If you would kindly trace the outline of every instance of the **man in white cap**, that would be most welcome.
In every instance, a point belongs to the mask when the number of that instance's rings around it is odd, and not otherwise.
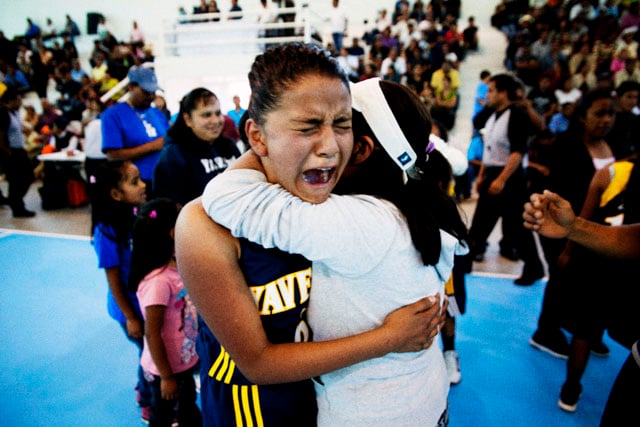
[[[169,123],[165,115],[159,110],[151,105],[159,88],[154,70],[150,68],[140,67],[132,67],[128,74],[129,83],[126,101],[117,103],[105,110],[102,115],[102,148],[109,160],[130,160],[138,167],[141,177],[147,184],[147,192],[151,191],[151,183],[154,168],[160,152],[163,147],[165,134],[169,127]]]

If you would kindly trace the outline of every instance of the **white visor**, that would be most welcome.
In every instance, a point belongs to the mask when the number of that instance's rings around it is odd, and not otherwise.
[[[391,110],[381,89],[379,78],[371,78],[360,82],[351,84],[352,108],[363,114],[366,121],[385,150],[398,166],[404,171],[406,171],[413,166],[417,158],[416,154],[404,135]]]

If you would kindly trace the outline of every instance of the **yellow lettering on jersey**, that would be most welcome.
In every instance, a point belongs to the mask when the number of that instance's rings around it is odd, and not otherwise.
[[[265,290],[265,286],[251,286],[250,289],[252,291],[254,299],[255,300],[257,305],[260,306],[260,302],[263,294]]]
[[[261,315],[276,314],[284,311],[284,305],[281,297],[278,291],[277,286],[277,281],[269,283],[265,286],[264,298],[262,302],[262,306],[260,310]]]
[[[309,268],[295,273],[300,294],[300,302],[304,303],[308,300],[310,292],[311,284],[311,268]]]
[[[308,301],[311,284],[311,267],[307,269],[288,274],[262,286],[252,286],[251,289],[255,300],[261,315],[277,314],[289,310],[294,309],[297,305]],[[295,292],[297,288],[300,296],[298,301],[295,300]]]

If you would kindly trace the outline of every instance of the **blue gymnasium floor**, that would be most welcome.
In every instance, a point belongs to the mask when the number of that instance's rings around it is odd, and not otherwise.
[[[133,389],[137,352],[134,346],[127,342],[118,326],[107,315],[105,306],[106,280],[103,271],[97,269],[95,254],[88,240],[48,235],[23,234],[0,229],[0,269],[2,273],[0,323],[4,347],[0,355],[0,388],[5,392],[0,404],[0,424],[14,427],[58,426],[139,427],[141,423]],[[514,287],[512,279],[472,275],[467,280],[468,312],[458,320],[457,348],[460,354],[463,379],[450,393],[451,427],[515,426],[580,427],[597,426],[611,385],[628,351],[605,336],[605,342],[613,352],[606,358],[592,357],[583,380],[584,391],[576,414],[565,414],[556,405],[559,389],[563,381],[565,362],[535,350],[527,343],[535,326],[544,287],[543,281],[528,288]]]

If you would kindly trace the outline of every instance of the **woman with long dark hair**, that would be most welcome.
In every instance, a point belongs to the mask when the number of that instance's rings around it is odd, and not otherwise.
[[[176,121],[168,131],[164,147],[154,170],[153,185],[153,194],[158,197],[168,197],[183,205],[201,195],[207,183],[215,176],[225,170],[231,161],[239,156],[240,152],[235,143],[223,135],[224,119],[217,96],[208,89],[199,87],[186,94],[180,102],[180,108]]]

